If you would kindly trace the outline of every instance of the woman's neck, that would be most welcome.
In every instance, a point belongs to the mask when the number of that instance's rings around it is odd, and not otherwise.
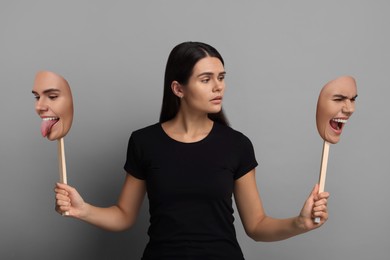
[[[162,126],[165,132],[172,138],[178,141],[190,143],[191,142],[195,142],[201,140],[207,136],[210,132],[213,126],[213,121],[208,118],[207,114],[203,115],[196,115],[198,116],[193,115],[189,116],[184,114],[179,111],[177,115],[173,119],[163,123]]]

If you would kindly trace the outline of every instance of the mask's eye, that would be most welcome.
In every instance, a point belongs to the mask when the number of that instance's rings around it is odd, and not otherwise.
[[[337,94],[338,95],[334,95],[332,100],[338,102],[339,102],[343,101],[347,99],[347,97],[343,95]]]

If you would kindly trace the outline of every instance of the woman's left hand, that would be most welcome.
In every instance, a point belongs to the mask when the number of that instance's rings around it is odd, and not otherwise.
[[[329,193],[327,192],[318,193],[319,187],[317,183],[313,189],[311,193],[305,203],[302,209],[298,218],[299,225],[303,228],[308,231],[319,227],[323,225],[327,221],[328,217],[328,213],[327,202],[329,197]],[[320,218],[320,223],[314,223],[314,219],[318,217]]]

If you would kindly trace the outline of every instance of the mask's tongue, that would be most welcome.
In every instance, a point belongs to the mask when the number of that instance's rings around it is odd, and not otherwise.
[[[340,130],[342,127],[342,123],[333,121],[332,119],[330,122],[331,127],[337,130]]]
[[[58,122],[58,119],[54,119],[56,120],[43,120],[41,124],[41,133],[43,137],[45,137],[49,134],[51,129],[54,124]]]
[[[335,129],[338,129],[338,123],[333,121],[332,119],[330,122],[331,127]]]

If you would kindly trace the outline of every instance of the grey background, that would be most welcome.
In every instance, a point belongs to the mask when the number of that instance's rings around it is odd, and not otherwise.
[[[116,202],[124,176],[123,168],[128,138],[132,131],[157,121],[161,104],[164,67],[168,54],[174,45],[186,40],[203,41],[216,47],[226,60],[227,90],[224,106],[233,127],[247,135],[253,142],[260,165],[257,169],[257,181],[267,214],[276,217],[289,217],[297,214],[318,177],[322,143],[315,126],[315,109],[319,91],[327,81],[345,74],[354,75],[358,84],[357,110],[346,127],[340,142],[331,146],[326,189],[332,194],[329,202],[330,220],[320,229],[288,240],[272,243],[257,243],[247,238],[237,215],[236,222],[238,238],[247,259],[327,259],[385,259],[389,256],[388,234],[390,230],[389,189],[389,108],[389,1],[230,1],[226,0],[170,1],[3,1],[0,5],[1,130],[0,135],[0,259],[139,259],[147,240],[148,214],[146,200],[134,229],[120,233],[110,233],[73,219],[62,218],[54,210],[53,184],[58,180],[56,144],[40,137],[40,121],[34,110],[34,100],[31,91],[35,73],[42,69],[53,70],[68,79],[73,91],[75,110],[74,125],[65,140],[69,183],[77,188],[87,201],[97,205],[106,206]]]

